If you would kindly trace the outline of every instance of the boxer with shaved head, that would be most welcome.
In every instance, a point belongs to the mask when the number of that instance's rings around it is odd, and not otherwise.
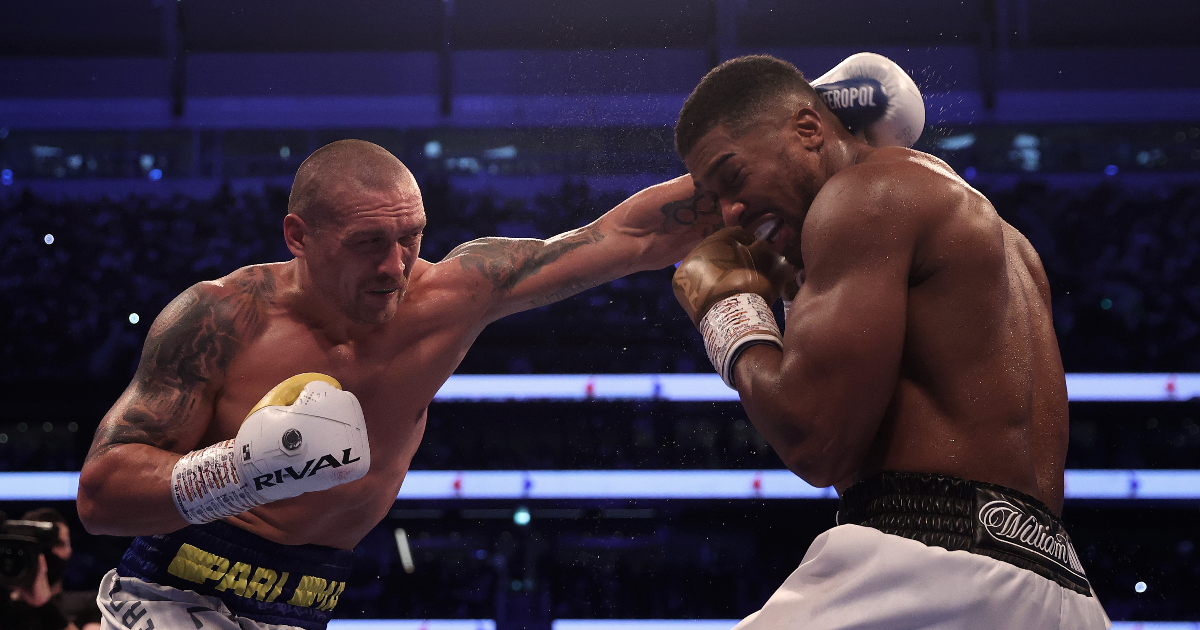
[[[118,568],[105,576],[99,599],[109,627],[138,628],[324,627],[346,582],[352,548],[386,515],[396,497],[425,428],[427,406],[485,326],[500,317],[553,302],[629,273],[671,265],[717,228],[722,216],[686,176],[643,190],[588,225],[548,239],[483,238],[459,246],[437,264],[418,258],[426,217],[417,183],[402,163],[378,145],[345,139],[315,151],[298,170],[282,230],[293,260],[243,268],[223,278],[191,287],[164,309],[151,327],[134,380],[102,421],[80,476],[79,516],[91,532],[136,537]],[[884,138],[897,108],[853,113],[866,136]],[[860,84],[849,104],[871,103],[871,85]]]
[[[286,627],[323,628],[345,584],[353,548],[390,510],[425,429],[427,407],[485,325],[502,316],[549,303],[632,272],[665,267],[677,261],[721,220],[708,201],[698,197],[686,177],[644,190],[585,227],[547,239],[485,238],[460,245],[438,264],[418,258],[426,217],[417,183],[407,168],[386,150],[366,142],[345,139],[317,150],[300,166],[282,229],[293,260],[243,268],[221,279],[192,286],[164,309],[151,327],[134,381],[104,418],[80,475],[79,515],[90,532],[136,537],[118,568],[105,576],[99,599],[109,628]]]
[[[684,104],[676,129],[677,146],[698,189],[721,209],[727,227],[705,240],[684,260],[674,277],[676,296],[699,327],[714,365],[728,385],[737,389],[749,418],[793,472],[816,487],[835,486],[842,494],[837,526],[817,537],[798,568],[760,610],[744,620],[738,629],[1094,629],[1109,625],[1058,515],[1061,510],[1068,426],[1065,380],[1051,318],[1049,284],[1037,254],[1024,237],[1000,218],[989,202],[939,159],[900,146],[874,147],[849,131],[828,107],[872,97],[859,91],[825,99],[790,63],[757,55],[726,62],[707,75]],[[781,333],[769,308],[794,274],[799,285]]]

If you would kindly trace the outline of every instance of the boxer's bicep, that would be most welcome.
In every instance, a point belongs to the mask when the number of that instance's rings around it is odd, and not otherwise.
[[[163,310],[148,332],[135,376],[123,394],[102,420],[85,463],[85,467],[124,445],[142,445],[177,454],[187,452],[195,446],[211,422],[216,391],[223,381],[224,373],[238,346],[236,331],[240,320],[254,316],[248,311],[257,310],[252,303],[238,309],[239,303],[252,301],[244,296],[239,300],[231,300],[200,284],[184,292]]]
[[[887,208],[871,207],[869,201],[856,199],[813,218],[804,235],[805,281],[793,304],[786,323],[783,353],[766,347],[751,348],[737,366],[739,391],[753,421],[757,415],[767,431],[776,433],[775,447],[789,467],[811,483],[829,486],[857,469],[877,431],[898,380],[906,326],[907,279],[912,257],[912,236]]]
[[[240,345],[239,334],[261,326],[261,306],[274,286],[268,273],[249,272],[223,289],[209,283],[198,284],[176,298],[157,318],[148,334],[134,379],[100,424],[81,471],[78,500],[80,517],[91,532],[124,535],[170,531],[183,523],[171,499],[171,469],[181,454],[194,449],[212,422],[215,397],[224,382],[225,371]]]
[[[837,464],[844,465],[860,460],[874,438],[897,383],[906,327],[907,286],[900,265],[881,259],[874,265],[855,265],[828,279],[824,287],[809,286],[808,279],[793,307],[796,312],[789,319],[785,335],[785,354],[781,366],[782,386],[789,392],[804,392],[815,427],[837,454]]]

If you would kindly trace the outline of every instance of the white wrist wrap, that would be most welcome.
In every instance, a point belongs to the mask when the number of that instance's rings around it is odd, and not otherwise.
[[[249,487],[249,479],[244,476],[237,463],[235,441],[231,439],[186,454],[174,466],[172,476],[173,494],[177,508],[184,519],[193,524],[202,524],[244,512],[267,502]]]
[[[782,339],[777,322],[767,303],[760,295],[753,293],[742,293],[721,300],[711,307],[700,322],[700,330],[710,359],[723,380],[730,388],[734,388],[733,367],[742,350],[750,345],[768,343],[782,349]]]

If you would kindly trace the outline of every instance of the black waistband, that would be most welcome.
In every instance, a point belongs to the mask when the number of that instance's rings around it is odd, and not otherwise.
[[[350,573],[354,552],[315,545],[294,546],[279,544],[220,521],[197,526],[189,526],[170,534],[135,538],[117,568],[118,574],[165,586],[170,586],[220,598],[233,613],[262,623],[291,625],[313,630],[324,630]]]
[[[1034,572],[1072,590],[1090,596],[1091,588],[1071,541],[1060,520],[1038,499],[1012,489],[993,484],[934,474],[886,472],[858,482],[843,491],[838,514],[838,524],[855,524],[951,550],[961,550],[994,558]]]

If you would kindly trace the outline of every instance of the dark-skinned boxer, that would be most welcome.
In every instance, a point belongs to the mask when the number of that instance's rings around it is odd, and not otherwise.
[[[686,176],[641,191],[589,225],[548,239],[484,238],[464,244],[436,264],[417,257],[426,220],[419,189],[407,168],[382,148],[362,141],[339,141],[317,151],[299,167],[282,233],[294,260],[246,267],[218,280],[195,285],[166,307],[151,327],[135,378],[102,422],[80,476],[78,511],[89,532],[136,537],[119,566],[103,579],[99,600],[108,627],[132,630],[179,628],[325,627],[349,574],[351,550],[390,510],[425,428],[427,406],[485,325],[505,315],[547,304],[623,275],[676,263],[721,219]],[[880,120],[878,82],[839,78],[836,96],[849,119]]]
[[[1049,285],[1039,258],[1027,240],[998,216],[991,204],[940,159],[902,147],[871,147],[831,115],[828,103],[791,64],[759,55],[729,61],[707,74],[683,106],[676,129],[677,148],[700,191],[718,205],[728,227],[705,240],[684,260],[674,277],[676,296],[700,329],[710,357],[726,383],[738,390],[747,415],[791,470],[815,487],[835,486],[842,496],[837,526],[817,537],[797,569],[759,611],[742,621],[737,630],[854,628],[860,630],[966,630],[1097,629],[1109,626],[1059,517],[1068,429],[1065,380],[1051,319]],[[769,307],[785,289],[789,264],[799,284],[782,336]]]

